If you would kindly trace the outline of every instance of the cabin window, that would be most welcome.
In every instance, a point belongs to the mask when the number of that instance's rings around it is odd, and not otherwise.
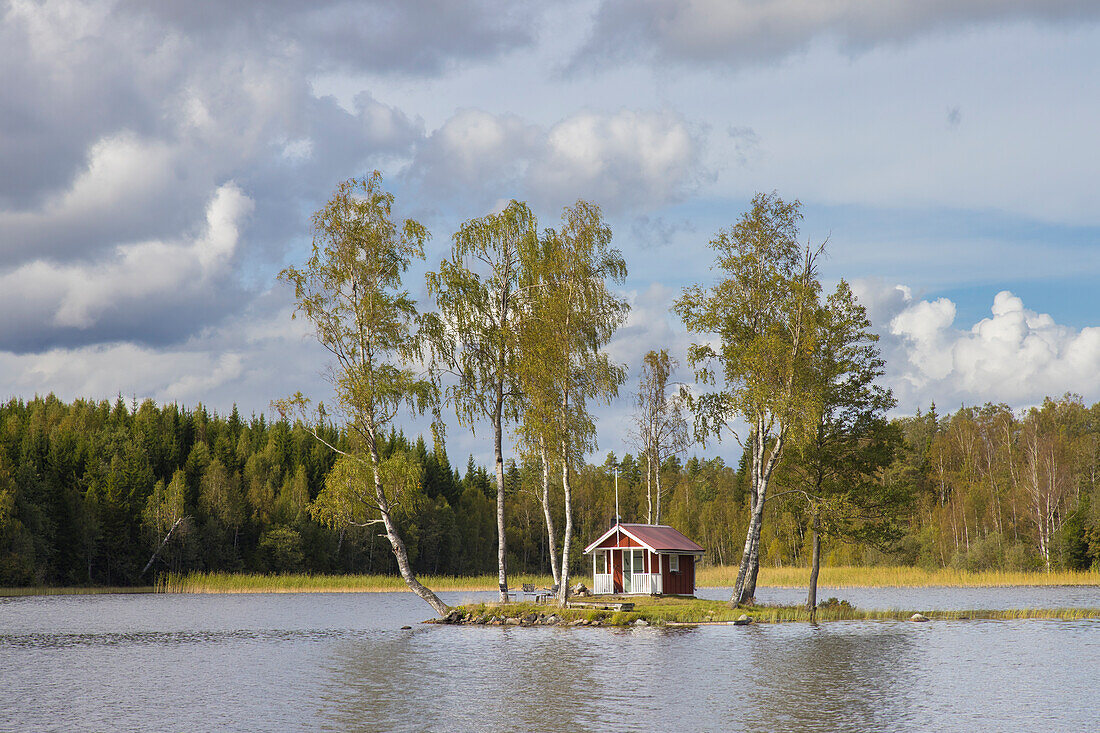
[[[669,556],[669,566],[670,572],[679,572],[679,555],[674,554]]]
[[[595,570],[596,574],[606,574],[607,572],[606,564],[607,554],[603,552],[597,552],[595,555]]]
[[[636,550],[632,552],[633,560],[633,566],[632,570],[633,574],[644,574],[644,551]]]

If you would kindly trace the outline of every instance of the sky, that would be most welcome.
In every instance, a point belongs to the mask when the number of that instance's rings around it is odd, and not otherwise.
[[[899,416],[935,403],[941,412],[990,401],[1023,408],[1070,391],[1100,401],[1100,4],[1092,0],[584,0],[562,2],[409,0],[161,0],[0,0],[0,397],[134,398],[258,414],[296,390],[327,400],[326,358],[303,319],[292,320],[293,294],[275,279],[282,267],[303,262],[310,245],[309,218],[342,180],[381,170],[400,216],[418,219],[432,232],[426,262],[409,270],[405,286],[428,308],[423,273],[445,257],[459,223],[499,209],[511,198],[528,201],[545,227],[557,224],[562,207],[583,198],[601,205],[630,271],[622,293],[633,309],[608,350],[630,373],[616,403],[598,409],[599,455],[635,451],[627,437],[639,364],[648,349],[666,347],[682,362],[692,338],[668,309],[684,286],[715,282],[709,240],[746,210],[756,191],[802,202],[802,238],[829,246],[821,277],[851,282],[879,333]],[[488,427],[462,428],[451,418],[446,438],[453,463],[490,458]],[[729,438],[704,452],[735,460],[740,448]]]

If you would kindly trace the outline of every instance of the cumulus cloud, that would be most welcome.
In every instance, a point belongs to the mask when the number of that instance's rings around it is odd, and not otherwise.
[[[1100,6],[1087,0],[855,0],[603,0],[589,38],[574,60],[574,66],[591,66],[611,58],[648,57],[691,63],[724,63],[735,67],[773,62],[806,50],[814,42],[823,38],[853,52],[887,42],[905,41],[935,30],[1022,19],[1062,22],[1100,18]]]
[[[6,374],[5,384],[13,397],[53,392],[66,401],[79,397],[96,399],[111,398],[118,394],[165,403],[177,401],[190,407],[200,402],[225,410],[236,402],[244,413],[268,411],[270,400],[298,389],[319,396],[327,394],[317,366],[326,360],[322,349],[309,336],[308,326],[301,320],[291,320],[288,293],[280,287],[262,295],[224,320],[217,328],[204,330],[171,346],[154,346],[125,342],[49,348],[27,354],[0,350],[0,374]]]
[[[480,110],[462,109],[429,136],[413,162],[408,175],[429,189],[463,192],[468,196],[491,200],[508,188],[543,205],[557,207],[581,198],[588,198],[613,211],[644,205],[659,205],[675,200],[696,181],[699,174],[699,142],[683,118],[669,111],[621,110],[615,113],[579,112],[545,129],[513,115],[496,115]]]
[[[196,307],[209,317],[211,304],[228,305],[224,286],[239,240],[241,226],[253,203],[233,182],[221,186],[207,207],[204,230],[190,241],[147,241],[117,246],[111,257],[88,263],[58,264],[39,258],[0,274],[0,309],[9,315],[0,326],[0,349],[15,351],[39,348],[51,343],[97,343],[123,331],[138,341],[163,342],[164,333],[178,338],[206,320],[193,311]],[[198,319],[189,323],[175,314],[182,312]]]
[[[1052,316],[1027,309],[1020,298],[1005,290],[995,295],[989,316],[968,327],[956,328],[956,305],[948,299],[917,300],[907,288],[864,281],[853,285],[879,330],[888,367],[887,381],[899,398],[899,410],[911,411],[934,400],[942,404],[1002,402],[1017,406],[1037,403],[1044,397],[1074,391],[1091,400],[1100,399],[1095,375],[1100,372],[1100,327],[1087,327],[1080,330],[1056,323]]]

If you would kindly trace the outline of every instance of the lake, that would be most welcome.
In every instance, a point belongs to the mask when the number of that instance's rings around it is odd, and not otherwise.
[[[1100,677],[1100,623],[1096,621],[831,622],[686,629],[528,628],[419,625],[432,611],[409,593],[358,594],[116,595],[0,598],[0,730],[57,731],[273,730],[454,731],[466,730],[855,731],[1094,730]],[[1083,606],[1100,608],[1100,588],[877,589],[821,589],[819,597],[839,596],[862,608],[940,609]],[[759,599],[771,603],[801,601],[804,590],[761,588]],[[444,593],[450,604],[493,598],[485,593]],[[700,596],[726,597],[729,589],[702,589]]]

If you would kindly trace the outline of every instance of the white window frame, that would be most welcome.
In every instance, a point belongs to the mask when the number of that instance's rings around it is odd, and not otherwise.
[[[669,554],[669,569],[670,573],[680,573],[679,555],[677,554]]]

